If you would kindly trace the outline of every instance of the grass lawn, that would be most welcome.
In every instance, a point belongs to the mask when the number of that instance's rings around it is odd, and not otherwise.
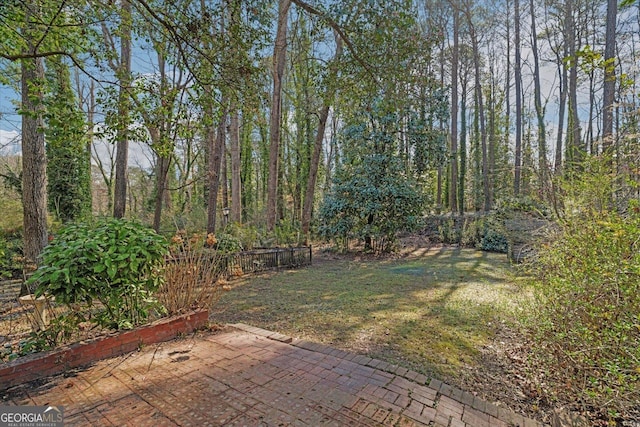
[[[400,258],[388,260],[332,257],[323,255],[309,268],[244,278],[233,282],[232,287],[213,309],[212,320],[218,322],[242,322],[297,337],[361,353],[413,369],[426,375],[456,381],[467,368],[477,368],[481,362],[480,351],[493,337],[497,325],[521,298],[522,292],[510,277],[511,268],[505,255],[455,248],[436,248],[415,251]]]

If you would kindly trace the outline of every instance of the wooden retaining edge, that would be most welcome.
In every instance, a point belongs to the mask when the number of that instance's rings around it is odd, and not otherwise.
[[[209,314],[207,310],[200,310],[169,318],[161,319],[150,324],[132,330],[119,332],[97,338],[87,342],[82,342],[58,349],[26,356],[12,361],[0,366],[0,392],[20,384],[58,374],[70,369],[87,365],[97,361],[117,356],[137,350],[141,346],[168,341],[180,335],[187,334],[207,326]]]

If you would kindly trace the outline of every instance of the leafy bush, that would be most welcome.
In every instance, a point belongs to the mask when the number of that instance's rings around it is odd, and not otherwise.
[[[477,244],[478,248],[484,251],[503,253],[507,253],[509,244],[508,243],[508,239],[505,233],[503,222],[504,221],[494,216],[485,217],[481,222],[481,229],[480,240]]]
[[[400,162],[395,157],[379,154],[366,156],[357,164],[339,171],[334,179],[333,188],[325,198],[321,207],[319,217],[320,222],[319,235],[326,239],[348,239],[354,237],[365,240],[365,249],[383,252],[389,251],[395,242],[397,232],[414,230],[418,226],[425,199],[416,182],[405,175]]]
[[[243,250],[242,244],[239,238],[226,233],[222,233],[217,236],[217,241],[216,248],[218,252],[223,253],[234,253],[239,252]]]
[[[230,222],[225,228],[225,232],[239,239],[242,247],[246,250],[251,250],[256,244],[260,240],[260,236],[258,230],[254,225],[248,224],[242,224],[234,222]]]
[[[493,212],[486,215],[470,215],[463,217],[445,215],[432,217],[427,220],[430,230],[425,230],[434,241],[446,244],[459,244],[465,247],[473,247],[485,251],[502,253],[506,253],[508,249],[508,241],[504,227],[504,220],[500,214]]]
[[[445,244],[449,244],[460,243],[460,231],[456,225],[456,221],[452,218],[444,218],[438,226],[438,233],[440,241]]]
[[[19,278],[22,274],[23,243],[21,233],[14,233],[3,235],[0,232],[0,279],[13,278]]]
[[[105,219],[92,224],[82,223],[65,226],[43,252],[41,265],[28,282],[38,284],[36,295],[48,294],[55,297],[57,302],[65,303],[71,307],[76,303],[86,303],[91,308],[95,299],[101,302],[97,318],[101,325],[120,329],[129,328],[144,321],[149,316],[149,311],[154,305],[152,294],[161,283],[161,268],[168,253],[168,246],[165,239],[139,223],[116,219]]]
[[[279,222],[276,226],[274,231],[275,235],[275,242],[277,246],[296,245],[300,240],[301,236],[301,232],[300,225],[293,222],[284,220]]]
[[[640,400],[640,216],[637,212],[625,217],[617,213],[595,212],[584,212],[579,216],[569,219],[561,232],[539,251],[537,261],[530,266],[537,299],[527,326],[536,341],[532,362],[535,370],[546,374],[541,381],[550,387],[544,394],[558,397],[567,396],[593,408],[605,410],[611,416],[637,405]]]

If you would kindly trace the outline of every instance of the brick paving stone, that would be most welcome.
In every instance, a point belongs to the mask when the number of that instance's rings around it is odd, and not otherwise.
[[[462,417],[462,421],[466,423],[475,427],[490,427],[490,416],[487,414],[466,406]]]
[[[451,419],[451,417],[446,415],[441,414],[437,414],[434,420],[434,426],[441,427],[448,427],[450,423]]]
[[[424,405],[419,402],[418,401],[412,400],[410,404],[406,409],[405,414],[412,414],[421,415],[424,408]]]
[[[414,371],[410,370],[403,376],[406,378],[412,381],[414,381],[419,374],[420,373],[418,373]]]
[[[492,416],[490,416],[489,423],[490,426],[493,427],[509,427],[509,424]]]
[[[340,409],[339,414],[348,418],[353,421],[366,425],[369,421],[366,417],[359,413],[354,411],[351,409],[344,407]]]
[[[418,374],[418,376],[413,380],[419,384],[424,385],[428,383],[429,382],[429,378],[422,374]]]
[[[11,404],[64,404],[67,425],[196,426],[313,426],[320,425],[343,426],[389,426],[506,427],[512,425],[536,427],[540,424],[475,397],[472,393],[455,388],[401,366],[316,343],[295,339],[273,332],[244,325],[236,325],[236,329],[145,347],[141,351],[97,363],[90,368],[74,370],[71,378],[54,377],[41,386],[20,388],[2,401]]]
[[[389,390],[395,392],[399,395],[401,395],[408,396],[410,392],[411,391],[406,388],[404,388],[399,386],[392,383],[385,385],[384,387]]]
[[[389,371],[390,366],[391,366],[388,362],[384,361],[378,365],[377,368],[378,369],[382,371]]]
[[[399,423],[400,415],[396,413],[390,412],[385,419],[382,424],[385,426],[395,426]]]
[[[524,427],[524,417],[508,409],[503,407],[498,407],[498,416],[497,418],[507,423],[516,427]]]
[[[421,386],[416,386],[411,389],[410,397],[418,401],[427,406],[433,407],[435,405],[436,393],[431,389]]]
[[[394,372],[399,375],[402,376],[406,375],[409,371],[407,368],[401,367],[397,367]]]
[[[485,409],[488,414],[493,417],[496,418],[498,417],[498,407],[495,405],[491,403],[487,402],[486,407]]]
[[[387,391],[386,388],[382,390],[386,390],[386,391],[382,397],[383,399],[384,400],[390,403],[394,403],[397,399],[399,397],[399,393],[398,393],[388,390]]]
[[[438,410],[446,408],[451,412],[451,415],[458,415],[457,419],[461,417],[464,411],[464,405],[461,403],[455,400],[445,396],[440,396],[437,403],[437,408]]]
[[[400,407],[405,408],[409,406],[411,402],[411,400],[408,396],[404,395],[399,395],[395,402],[393,403]]]
[[[419,425],[421,424],[418,424],[413,420],[403,415],[399,418],[399,419],[396,425],[398,427],[414,427]]]
[[[373,416],[377,411],[380,407],[373,403],[369,403],[361,413],[360,411],[361,414],[368,418],[373,418]]]

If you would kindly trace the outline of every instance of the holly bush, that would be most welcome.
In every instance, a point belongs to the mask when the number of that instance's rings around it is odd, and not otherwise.
[[[59,302],[73,306],[78,303],[85,303],[90,307],[98,310],[98,321],[101,325],[119,329],[132,327],[144,321],[154,305],[153,292],[157,290],[162,280],[161,270],[168,251],[168,244],[165,238],[156,234],[153,230],[136,222],[119,219],[105,219],[92,223],[76,223],[64,227],[43,252],[41,265],[31,278],[30,283],[38,285],[36,295],[51,295]],[[102,303],[99,307],[93,307],[94,299]]]
[[[425,198],[416,182],[405,174],[399,161],[392,156],[379,154],[364,157],[361,162],[350,167],[345,167],[336,174],[331,191],[325,198],[320,209],[319,219],[320,225],[318,231],[321,237],[326,239],[345,240],[350,238],[369,239],[382,252],[387,252],[392,249],[398,232],[412,230],[418,226],[423,211]]]

